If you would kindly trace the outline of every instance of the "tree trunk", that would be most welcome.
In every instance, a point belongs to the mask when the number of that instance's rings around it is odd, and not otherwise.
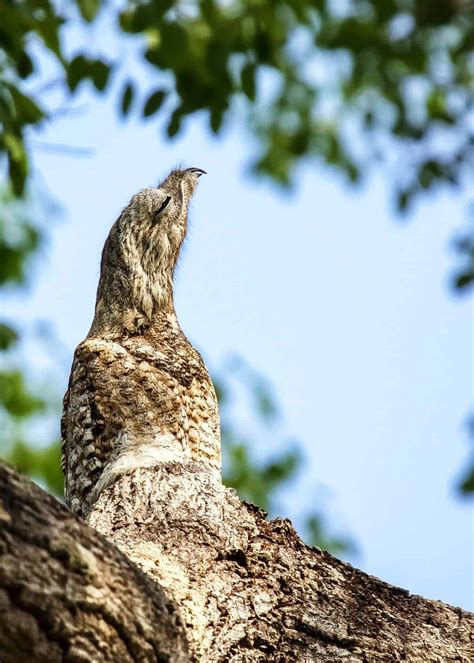
[[[116,548],[69,511],[58,501],[5,465],[0,464],[0,663],[69,662],[73,663],[147,661],[188,661],[185,630],[173,603],[167,599],[161,588],[144,575]]]
[[[183,661],[266,661],[363,662],[391,661],[470,662],[472,658],[473,617],[462,610],[416,596],[367,575],[317,549],[306,547],[286,520],[266,521],[263,511],[239,501],[235,494],[195,463],[166,465],[159,469],[142,469],[121,477],[101,495],[87,520],[105,539],[74,517],[60,504],[10,470],[0,471],[1,511],[0,585],[6,597],[1,600],[0,661]],[[188,639],[190,654],[185,653]]]

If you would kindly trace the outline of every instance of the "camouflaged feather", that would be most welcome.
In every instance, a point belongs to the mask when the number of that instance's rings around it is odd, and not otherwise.
[[[156,189],[147,189],[134,196],[112,228],[104,246],[94,319],[87,337],[75,350],[68,390],[65,395],[62,422],[62,468],[65,475],[65,501],[75,512],[86,515],[102,490],[113,482],[116,476],[137,467],[156,466],[168,461],[198,460],[209,470],[220,472],[220,430],[216,393],[201,356],[189,342],[179,326],[173,303],[173,274],[181,247],[186,234],[188,205],[201,171],[197,169],[174,170]]]

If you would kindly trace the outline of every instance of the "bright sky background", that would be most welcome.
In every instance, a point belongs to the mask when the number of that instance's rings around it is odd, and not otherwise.
[[[64,207],[58,223],[51,223],[50,241],[32,293],[15,309],[19,318],[48,317],[72,358],[73,349],[87,333],[92,318],[101,249],[111,224],[136,190],[155,183],[177,162],[206,169],[191,211],[191,228],[176,282],[176,308],[183,329],[215,368],[229,352],[236,352],[271,379],[285,414],[284,429],[303,441],[307,470],[286,495],[284,516],[300,513],[303,505],[313,506],[321,497],[315,486],[323,484],[331,490],[324,503],[336,528],[353,534],[362,551],[355,565],[384,580],[425,596],[472,609],[472,524],[467,504],[457,499],[454,486],[468,452],[462,425],[472,391],[471,309],[467,300],[454,298],[445,284],[453,259],[448,241],[465,220],[467,192],[439,195],[418,205],[407,224],[391,215],[386,186],[380,177],[360,190],[349,189],[327,169],[310,167],[301,170],[297,189],[292,196],[243,175],[251,144],[238,124],[220,140],[212,139],[199,119],[189,124],[189,130],[174,144],[163,141],[156,123],[120,123],[110,100],[101,104],[82,94],[83,113],[55,121],[40,140],[95,149],[92,157],[76,159],[35,150],[36,177]]]

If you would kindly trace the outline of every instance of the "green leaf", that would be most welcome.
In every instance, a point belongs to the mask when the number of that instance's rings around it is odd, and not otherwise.
[[[101,0],[77,0],[80,12],[85,21],[89,23],[93,21],[97,14],[100,8]]]
[[[247,63],[243,68],[241,74],[241,80],[242,90],[251,101],[254,101],[256,96],[256,67],[254,63]]]
[[[474,492],[474,467],[471,467],[465,475],[460,484],[459,489],[462,494],[466,495]]]
[[[36,23],[36,28],[47,49],[51,51],[63,63],[61,51],[59,32],[60,27],[66,22],[61,16],[55,15],[52,10],[43,20]]]
[[[470,287],[474,286],[474,269],[467,269],[456,276],[454,280],[454,288],[459,291],[465,291]]]
[[[77,55],[70,63],[67,69],[67,80],[70,91],[75,91],[80,83],[89,76],[89,61],[82,55]]]
[[[16,118],[14,118],[22,124],[35,124],[45,118],[45,114],[36,102],[30,97],[22,93],[19,88],[13,85],[9,85],[8,88],[15,106]]]
[[[18,341],[18,335],[16,331],[11,327],[4,323],[0,323],[0,350],[7,350]]]
[[[441,90],[437,89],[433,89],[426,99],[426,109],[430,118],[433,120],[440,120],[450,124],[454,124],[455,118],[447,111],[447,102],[445,93]]]
[[[67,77],[68,85],[71,91],[75,91],[80,83],[86,79],[90,79],[97,90],[103,92],[108,82],[111,70],[111,66],[100,59],[90,60],[81,54],[77,56],[72,60],[67,69]]]
[[[228,437],[224,436],[228,461],[223,480],[226,485],[234,488],[242,499],[251,501],[267,511],[272,508],[272,497],[276,490],[287,481],[294,477],[301,466],[302,459],[299,450],[284,452],[267,461],[259,462],[251,453],[248,446],[242,442],[229,441]]]
[[[166,96],[166,92],[160,89],[158,89],[149,96],[144,106],[143,113],[143,117],[149,117],[158,111],[162,104]]]
[[[173,68],[178,68],[187,63],[188,53],[188,36],[186,31],[180,23],[172,22],[174,23],[164,23],[161,27],[161,37],[160,52],[167,66]]]
[[[26,154],[23,142],[18,136],[10,132],[5,132],[2,137],[3,138],[3,142],[9,154],[10,158],[14,161],[18,162],[26,159]]]
[[[216,378],[216,376],[212,376],[212,379],[214,387],[219,404],[222,408],[227,401],[229,397],[229,395],[226,384],[220,378]]]
[[[182,113],[180,109],[176,109],[172,114],[171,118],[167,127],[167,133],[170,138],[175,136],[179,132],[181,127]]]
[[[325,14],[327,13],[327,8],[328,0],[312,0],[312,4],[320,13]]]
[[[159,27],[164,13],[173,5],[173,0],[157,0],[155,1],[137,4],[134,8],[130,7],[131,3],[120,15],[119,21],[121,29],[125,32],[136,33],[143,32],[153,27]]]
[[[398,212],[403,213],[407,212],[412,202],[413,198],[415,194],[415,189],[412,187],[404,189],[397,192],[396,197],[396,203]]]
[[[0,148],[3,147],[8,159],[8,172],[11,185],[15,195],[19,197],[23,194],[25,184],[29,168],[28,158],[22,138],[8,131],[1,135],[0,133]],[[0,263],[0,274],[3,272],[2,266]]]
[[[357,554],[357,547],[352,539],[348,537],[331,535],[328,531],[326,520],[320,513],[315,512],[306,518],[304,528],[306,532],[304,538],[308,545],[315,546],[329,551],[336,556],[347,555],[353,555]]]
[[[217,134],[222,126],[223,118],[223,113],[221,109],[212,109],[209,118],[210,127],[213,133]]]
[[[16,243],[12,244],[6,241],[5,237],[0,232],[0,285],[8,283],[13,283],[20,284],[24,282],[28,265],[27,260],[36,250],[40,244],[41,238],[39,231],[28,223],[23,223],[21,227],[21,233]],[[1,224],[0,230],[3,230]]]
[[[90,62],[90,76],[95,87],[99,91],[103,91],[107,85],[111,71],[111,67],[106,63],[100,60],[94,60]]]
[[[34,70],[34,65],[32,60],[26,52],[22,52],[16,59],[16,66],[18,73],[21,78],[26,78],[32,74]]]
[[[24,375],[18,370],[0,372],[0,403],[11,416],[19,419],[28,417],[45,410],[45,402],[39,397],[31,392],[26,385]]]
[[[161,49],[155,46],[146,50],[144,56],[148,62],[156,67],[160,68],[162,67],[163,59]]]
[[[124,116],[128,115],[133,100],[134,94],[134,88],[133,83],[129,82],[124,86],[123,90],[121,102],[121,107],[120,105],[122,115]]]
[[[278,406],[274,396],[268,384],[264,380],[260,380],[254,382],[253,389],[253,395],[255,399],[256,410],[258,415],[265,421],[269,423],[275,420],[278,416]]]
[[[44,482],[49,490],[59,497],[63,497],[64,477],[60,468],[60,442],[56,441],[43,448],[35,448],[21,440],[17,440],[10,452],[6,454],[6,460],[15,466],[19,472],[26,474]]]

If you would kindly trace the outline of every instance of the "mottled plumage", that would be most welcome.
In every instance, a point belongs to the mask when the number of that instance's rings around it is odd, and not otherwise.
[[[216,395],[204,362],[180,329],[173,303],[173,274],[187,227],[188,204],[202,170],[192,169],[175,170],[156,188],[146,189],[134,196],[113,226],[104,246],[94,319],[87,338],[76,348],[62,418],[62,468],[65,475],[65,500],[75,512],[86,515],[102,490],[113,482],[117,475],[137,467],[154,466],[167,461],[199,460],[210,470],[220,472],[220,430]]]

